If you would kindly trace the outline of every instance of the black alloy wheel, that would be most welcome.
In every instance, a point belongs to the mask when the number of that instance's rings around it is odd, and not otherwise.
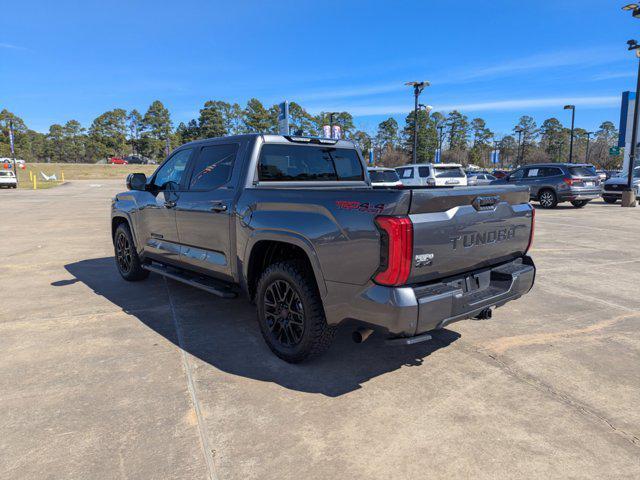
[[[299,296],[293,288],[286,280],[278,279],[267,286],[264,296],[264,313],[267,327],[275,339],[283,346],[288,347],[292,347],[300,343],[304,333],[305,325],[305,317],[303,305]]]

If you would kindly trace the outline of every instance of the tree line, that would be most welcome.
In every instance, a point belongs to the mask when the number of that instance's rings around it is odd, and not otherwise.
[[[169,111],[160,100],[153,101],[144,114],[135,109],[128,111],[118,108],[105,112],[94,119],[89,128],[84,128],[76,119],[50,126],[47,134],[29,129],[21,118],[5,109],[0,112],[0,157],[10,157],[8,130],[9,121],[13,123],[16,156],[28,161],[90,163],[109,158],[135,154],[159,161],[171,150],[191,140],[255,132],[278,133],[278,105],[266,106],[257,99],[252,97],[244,107],[218,100],[206,101],[197,118],[174,125]],[[566,161],[568,157],[570,131],[556,118],[546,119],[539,128],[532,116],[522,116],[512,133],[497,138],[482,118],[470,118],[456,110],[446,114],[421,110],[406,115],[403,128],[392,116],[380,123],[374,133],[357,129],[349,112],[333,112],[332,124],[341,126],[344,137],[357,143],[367,157],[372,150],[376,165],[394,166],[410,163],[413,152],[414,115],[418,125],[417,160],[421,163],[433,162],[437,147],[442,149],[441,161],[490,167],[490,152],[495,149],[500,151],[501,163],[505,166],[547,161]],[[577,127],[574,131],[574,161],[587,161],[603,168],[613,168],[620,165],[621,157],[609,157],[609,148],[615,144],[618,135],[613,122],[604,121],[594,133]],[[296,102],[289,104],[291,132],[300,135],[321,136],[323,125],[329,125],[329,112],[312,115]]]

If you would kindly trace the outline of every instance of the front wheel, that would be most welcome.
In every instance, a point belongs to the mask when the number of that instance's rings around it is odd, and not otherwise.
[[[580,200],[576,201],[572,201],[571,204],[576,208],[582,208],[588,204],[589,202],[589,200]]]
[[[117,268],[121,276],[128,281],[137,281],[142,280],[148,277],[149,271],[142,268],[142,263],[139,257],[129,227],[123,223],[117,227],[114,237],[114,250]]]
[[[312,275],[301,261],[286,261],[271,265],[264,271],[257,285],[256,300],[259,326],[264,339],[272,352],[280,358],[290,363],[298,363],[323,353],[330,347],[335,333],[335,328],[328,325],[325,317],[321,299]]]
[[[555,208],[558,204],[556,193],[551,190],[544,190],[540,192],[538,200],[541,207],[547,209]]]

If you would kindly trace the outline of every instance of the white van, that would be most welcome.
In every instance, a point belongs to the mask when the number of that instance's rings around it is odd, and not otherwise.
[[[421,186],[444,187],[467,186],[467,177],[461,165],[450,163],[431,164],[419,164],[396,167],[400,180],[404,186]]]

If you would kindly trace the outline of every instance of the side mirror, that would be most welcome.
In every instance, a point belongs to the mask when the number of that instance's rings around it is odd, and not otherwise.
[[[145,191],[147,183],[147,176],[143,173],[132,173],[127,176],[126,183],[127,189],[132,190]]]

